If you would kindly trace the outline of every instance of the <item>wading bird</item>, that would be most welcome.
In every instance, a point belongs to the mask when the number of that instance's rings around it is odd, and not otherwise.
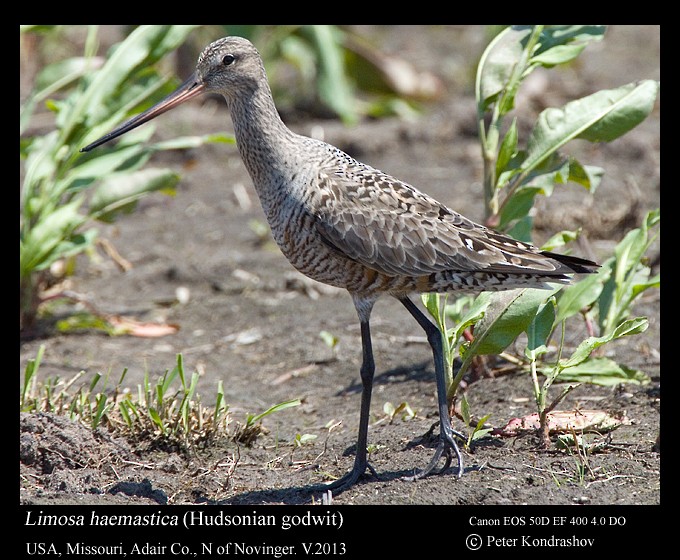
[[[325,488],[345,489],[361,478],[367,469],[376,474],[367,459],[368,422],[375,365],[373,356],[369,321],[375,301],[384,294],[397,298],[425,331],[433,353],[440,421],[440,440],[430,463],[409,479],[419,479],[433,472],[444,454],[446,470],[456,454],[459,478],[463,472],[463,461],[454,437],[462,437],[452,429],[446,400],[445,365],[440,331],[408,297],[411,293],[436,292],[476,293],[482,291],[547,286],[547,282],[569,283],[572,273],[591,273],[598,265],[585,259],[547,252],[472,222],[416,188],[355,159],[328,143],[296,134],[285,125],[276,110],[261,57],[255,47],[245,38],[227,37],[211,43],[199,56],[195,73],[173,93],[148,110],[82,149],[88,151],[205,92],[221,94],[225,99],[232,118],[238,149],[255,187],[274,238],[284,255],[297,270],[317,281],[345,289],[350,293],[360,322],[363,358],[360,370],[362,385],[359,428],[354,465],[351,471]]]

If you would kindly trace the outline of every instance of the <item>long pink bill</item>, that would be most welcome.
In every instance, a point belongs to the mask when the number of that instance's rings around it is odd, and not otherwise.
[[[80,150],[82,152],[87,152],[147,122],[178,105],[195,97],[203,93],[204,89],[203,84],[199,82],[195,73],[176,90],[158,103],[146,111],[134,117],[107,134],[90,144]]]

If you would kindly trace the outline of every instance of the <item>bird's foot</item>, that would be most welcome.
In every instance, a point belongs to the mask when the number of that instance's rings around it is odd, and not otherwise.
[[[453,454],[455,454],[458,464],[457,478],[461,478],[464,471],[463,460],[459,449],[453,437],[455,435],[464,440],[464,436],[453,430],[444,429],[440,434],[440,440],[436,450],[429,464],[425,468],[414,473],[413,475],[402,477],[403,480],[410,481],[414,481],[424,478],[433,473],[440,474],[447,470],[450,466],[453,458]],[[445,457],[445,464],[439,471],[435,470],[443,454]]]
[[[323,490],[329,490],[342,491],[346,490],[358,482],[361,477],[363,477],[367,469],[374,477],[380,479],[376,471],[372,465],[366,461],[356,461],[352,470],[342,477],[330,483],[323,486]]]

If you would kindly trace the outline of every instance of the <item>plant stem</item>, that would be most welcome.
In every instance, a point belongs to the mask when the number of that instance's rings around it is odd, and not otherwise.
[[[502,33],[489,45],[479,65],[476,84],[478,129],[482,150],[482,156],[484,167],[484,177],[483,182],[485,201],[485,221],[491,227],[495,226],[499,211],[499,207],[496,170],[500,133],[504,117],[514,105],[514,99],[521,82],[526,76],[526,72],[532,55],[544,29],[544,25],[537,25],[532,28],[531,33],[517,63],[515,64],[506,84],[493,106],[492,115],[487,129],[485,123],[484,100],[481,99],[480,78],[486,58],[502,35]]]

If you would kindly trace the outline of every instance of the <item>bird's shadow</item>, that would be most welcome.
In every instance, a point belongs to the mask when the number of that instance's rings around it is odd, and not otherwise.
[[[329,490],[322,482],[305,486],[294,486],[285,488],[254,490],[244,492],[223,500],[215,501],[205,500],[206,504],[221,505],[285,504],[285,505],[331,504],[333,496],[337,496],[346,490]],[[420,468],[412,468],[378,472],[377,477],[367,472],[352,488],[367,486],[372,484],[399,481],[405,485],[417,483],[405,478],[414,476]],[[407,449],[417,446],[435,448],[439,441],[438,433],[432,429],[422,435],[416,436],[403,447]],[[442,472],[437,471],[427,477],[444,477],[448,479],[457,480],[457,467],[454,460],[453,464]],[[473,447],[484,445],[503,446],[502,442],[493,440],[486,442],[474,442]],[[478,465],[464,466],[464,474],[480,470],[484,467]],[[346,449],[343,455],[352,455],[356,448],[355,444]]]
[[[333,497],[347,490],[330,490],[320,483],[304,486],[295,486],[277,489],[267,489],[247,491],[223,500],[216,501],[204,500],[207,505],[245,505],[268,504],[299,505],[322,504],[331,504]],[[403,469],[399,470],[380,472],[377,478],[373,475],[367,474],[351,487],[352,488],[400,480],[405,484],[412,484],[414,482],[402,479],[413,475],[416,469]],[[443,475],[456,479],[455,468],[451,467]],[[469,467],[466,471],[476,469],[473,467]],[[430,476],[442,476],[439,474]]]
[[[404,366],[399,366],[375,375],[373,381],[373,386],[384,385],[397,382],[401,383],[409,381],[430,381],[435,382],[434,371],[431,367],[431,361],[425,361],[420,363]],[[360,379],[357,378],[352,381],[350,385],[337,392],[335,396],[340,396],[362,392],[362,385]]]

